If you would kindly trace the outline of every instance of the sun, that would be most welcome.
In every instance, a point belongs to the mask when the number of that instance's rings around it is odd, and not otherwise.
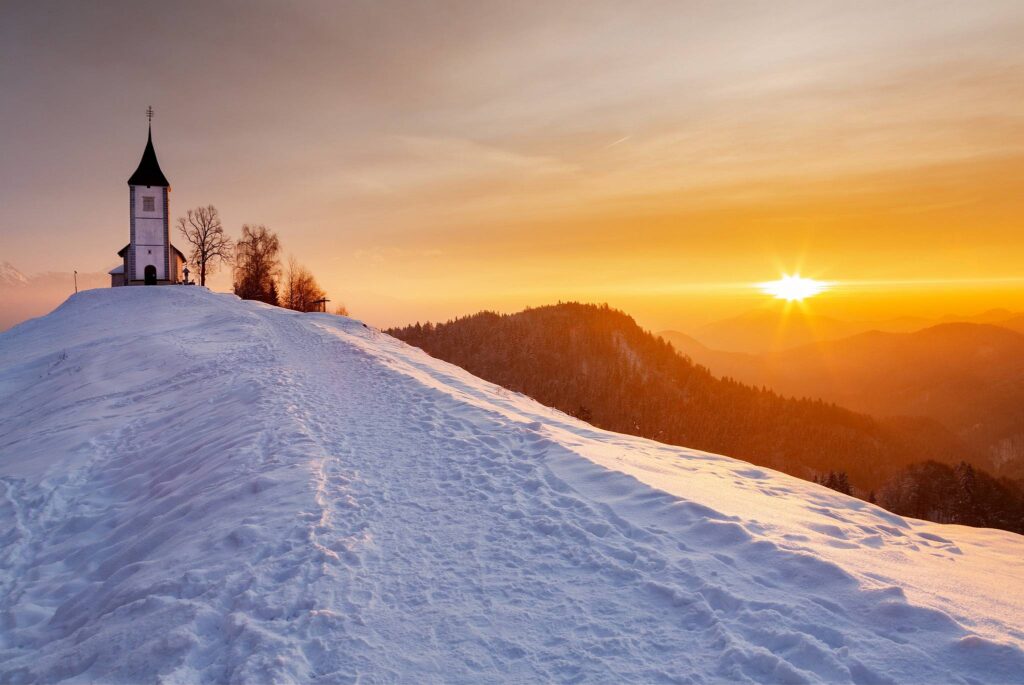
[[[767,294],[779,299],[790,301],[800,301],[818,294],[826,290],[832,285],[828,282],[805,278],[798,275],[784,275],[780,280],[758,283],[757,287]]]

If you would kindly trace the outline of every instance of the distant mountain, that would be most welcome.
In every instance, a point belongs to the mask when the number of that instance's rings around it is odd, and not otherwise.
[[[28,284],[28,278],[10,263],[6,261],[0,264],[0,288],[7,288],[24,286]]]
[[[1000,321],[995,325],[1024,334],[1024,315],[1018,315],[1011,318]]]
[[[388,332],[476,375],[588,420],[599,427],[734,456],[806,478],[833,468],[847,471],[855,487],[875,488],[904,465],[930,458],[951,463],[973,455],[949,433],[931,421],[878,422],[871,417],[817,401],[788,399],[769,391],[718,378],[676,353],[670,345],[640,328],[628,315],[605,307],[577,304],[562,304],[505,315],[484,312],[443,324],[410,326]]]
[[[0,332],[25,320],[48,313],[74,292],[74,273],[50,272],[28,276],[7,261],[0,264]],[[107,273],[78,273],[78,290],[83,290],[109,286],[110,278]]]
[[[1022,316],[1021,312],[1014,312],[1008,309],[1002,308],[994,308],[976,315],[962,316],[964,315],[949,315],[943,316],[941,320],[935,323],[970,323],[1002,325],[1008,320]]]
[[[764,360],[762,356],[757,354],[725,351],[710,348],[695,338],[680,331],[666,330],[657,334],[673,345],[675,350],[708,369],[716,376],[732,378],[757,385],[761,383]]]
[[[743,355],[713,350],[680,333],[668,332],[661,334],[685,355],[719,375],[728,376],[745,383],[767,386],[784,395],[820,398],[877,416],[922,416],[941,422],[966,442],[984,449],[988,459],[980,464],[997,473],[1024,478],[1024,335],[1005,327],[973,323],[947,323],[911,333],[868,332],[838,340],[806,345],[769,355]]]
[[[739,315],[704,325],[692,331],[692,337],[713,350],[754,354],[769,354],[804,345],[840,339],[871,331],[898,333],[909,333],[942,323],[960,322],[1003,325],[1012,320],[1019,326],[1024,327],[1024,315],[1005,309],[994,309],[972,316],[947,316],[937,319],[907,316],[871,321],[844,320],[811,313],[798,306],[778,301],[774,301]]]
[[[879,330],[895,332],[909,332],[934,324],[933,320],[917,317],[902,317],[877,321],[849,321],[810,313],[798,306],[782,302],[772,302],[767,305],[733,317],[711,323],[697,329],[693,334],[695,338],[709,347],[717,350],[748,353],[765,353],[782,350],[801,345],[847,337],[870,330]]]

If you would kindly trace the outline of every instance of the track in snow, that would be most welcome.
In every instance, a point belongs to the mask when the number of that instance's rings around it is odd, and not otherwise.
[[[54,314],[0,336],[0,393],[20,400],[0,408],[0,522],[0,589],[0,681],[60,680],[217,682],[279,680],[338,682],[444,681],[673,682],[954,682],[1019,680],[1024,669],[1018,595],[1001,614],[996,585],[1020,572],[1020,536],[908,521],[814,486],[744,463],[600,431],[480,380],[347,318],[295,314],[192,288],[84,292]],[[992,575],[966,587],[979,596],[959,603],[936,569],[955,579]],[[138,336],[110,336],[130,321],[141,328]]]

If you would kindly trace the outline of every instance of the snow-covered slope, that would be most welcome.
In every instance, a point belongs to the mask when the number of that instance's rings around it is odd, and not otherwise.
[[[328,315],[300,315],[192,287],[96,290],[80,293],[47,317],[27,322],[0,336],[0,681],[203,682],[567,681],[642,682],[1007,682],[1024,680],[1024,538],[1012,534],[907,520],[808,483],[735,460],[601,431],[471,376],[352,320]]]

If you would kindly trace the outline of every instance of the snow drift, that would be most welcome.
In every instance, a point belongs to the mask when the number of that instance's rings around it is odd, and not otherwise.
[[[194,287],[96,289],[74,296],[53,313],[0,334],[0,682],[77,681],[130,682],[326,681],[787,682],[1024,682],[1023,538],[1011,533],[911,521],[811,484],[739,461],[598,430],[447,365],[349,318],[294,313]]]

